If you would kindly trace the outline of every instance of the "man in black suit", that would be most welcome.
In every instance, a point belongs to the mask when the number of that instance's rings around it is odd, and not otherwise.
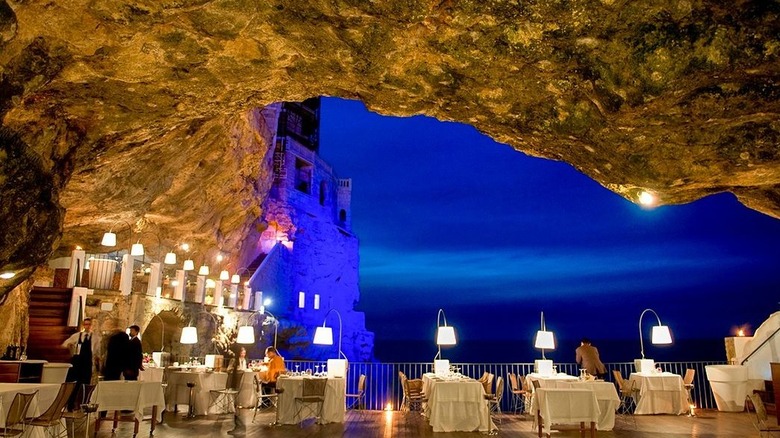
[[[109,337],[106,348],[106,356],[103,371],[104,380],[109,381],[119,380],[127,362],[126,356],[129,349],[130,341],[128,334],[123,330],[121,330],[117,327],[114,332]]]
[[[123,373],[125,380],[138,380],[140,371],[144,369],[142,364],[143,360],[142,344],[140,339],[137,337],[140,331],[140,327],[136,325],[129,326],[130,333],[130,337],[125,366]]]

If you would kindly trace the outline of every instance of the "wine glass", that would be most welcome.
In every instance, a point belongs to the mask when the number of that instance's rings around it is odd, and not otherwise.
[[[295,365],[296,371],[296,375],[300,375],[300,370],[299,372],[300,366],[301,365],[297,364]]]
[[[320,370],[319,372],[320,367],[320,364],[316,364],[315,367],[315,376],[320,376]]]
[[[326,370],[326,366],[324,363],[322,366],[322,376],[327,376]]]

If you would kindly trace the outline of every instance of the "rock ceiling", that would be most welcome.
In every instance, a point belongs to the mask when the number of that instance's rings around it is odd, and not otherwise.
[[[58,249],[78,243],[94,249],[104,229],[113,225],[127,241],[129,228],[151,231],[146,245],[165,246],[187,238],[199,246],[240,253],[243,238],[255,231],[268,185],[268,143],[253,128],[267,131],[265,116],[257,108],[273,102],[327,95],[363,100],[371,110],[394,115],[422,114],[469,124],[525,153],[568,162],[612,191],[635,201],[641,190],[655,191],[661,203],[685,203],[715,192],[731,191],[747,206],[776,217],[780,216],[779,164],[780,110],[780,5],[777,1],[473,0],[322,0],[230,1],[0,0],[0,271],[21,271],[13,280],[0,280],[2,294]]]

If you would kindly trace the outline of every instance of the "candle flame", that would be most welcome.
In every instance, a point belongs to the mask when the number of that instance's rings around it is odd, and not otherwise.
[[[393,406],[392,403],[387,403],[385,409],[385,411],[391,411],[393,410]]]

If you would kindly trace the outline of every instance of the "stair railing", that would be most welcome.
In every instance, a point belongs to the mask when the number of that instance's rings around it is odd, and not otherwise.
[[[780,327],[779,327],[757,347],[744,359],[742,360],[741,365],[743,365],[757,352],[780,332]]]

